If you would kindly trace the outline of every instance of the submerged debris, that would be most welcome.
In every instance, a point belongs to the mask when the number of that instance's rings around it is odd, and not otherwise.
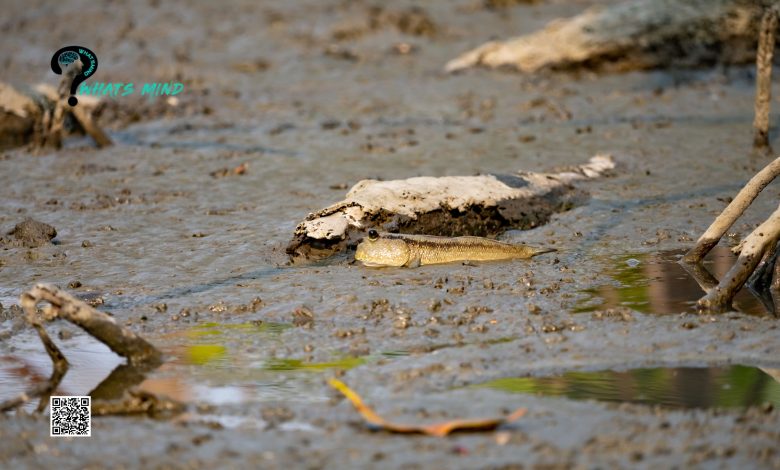
[[[509,228],[529,229],[545,223],[553,213],[568,210],[583,198],[584,194],[575,190],[571,184],[576,181],[595,178],[605,175],[615,168],[614,159],[608,155],[596,155],[583,165],[567,168],[557,173],[520,172],[512,175],[493,175],[434,177],[421,177],[388,181],[364,180],[357,183],[347,194],[344,200],[311,214],[297,226],[293,238],[287,248],[287,253],[294,257],[324,257],[356,244],[364,230],[376,227],[383,231],[432,235],[455,236],[469,235],[494,236]]]
[[[363,403],[359,395],[338,379],[329,379],[329,384],[344,395],[367,422],[373,428],[394,433],[409,434],[421,434],[442,437],[456,431],[487,431],[494,430],[502,425],[511,423],[523,417],[528,410],[524,408],[519,408],[505,417],[473,420],[455,420],[429,425],[406,425],[389,422],[380,416],[371,408]]]

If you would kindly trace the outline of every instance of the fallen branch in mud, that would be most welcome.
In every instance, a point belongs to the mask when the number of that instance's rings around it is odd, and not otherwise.
[[[389,422],[380,416],[371,408],[364,403],[359,395],[342,382],[336,379],[330,379],[328,383],[346,397],[369,425],[373,428],[401,434],[422,434],[439,437],[443,437],[455,431],[491,431],[502,425],[509,424],[523,417],[527,413],[527,408],[520,408],[505,417],[471,420],[455,420],[429,425],[406,425]]]
[[[716,62],[729,63],[747,63],[755,57],[756,36],[765,1],[761,0],[634,0],[604,7],[595,6],[572,18],[553,21],[540,31],[504,41],[490,41],[448,62],[444,70],[452,72],[478,65],[492,67],[509,66],[530,74],[547,67],[559,68],[579,66],[610,67],[622,71],[674,65],[692,66]]]
[[[459,236],[465,235],[494,236],[509,228],[529,229],[544,224],[552,214],[572,208],[583,195],[571,186],[576,181],[596,178],[607,174],[616,167],[614,160],[610,155],[596,155],[583,165],[567,168],[557,173],[522,172],[511,175],[452,176],[448,177],[421,177],[388,181],[364,180],[357,183],[347,194],[344,200],[311,214],[297,226],[293,238],[287,248],[287,253],[294,257],[320,257],[330,255],[356,243],[364,230],[377,227],[381,231],[432,235]]]
[[[129,364],[138,365],[160,365],[162,358],[161,352],[145,340],[128,329],[120,325],[110,316],[93,308],[84,302],[55,286],[48,284],[37,284],[30,291],[23,293],[20,299],[21,306],[27,312],[28,317],[37,315],[36,308],[38,303],[45,301],[51,304],[43,309],[43,315],[46,320],[64,319],[79,326],[92,336],[105,344],[115,353],[127,359]]]
[[[7,411],[17,408],[36,396],[43,397],[37,411],[42,411],[45,406],[45,397],[58,387],[68,368],[68,363],[65,357],[50,338],[43,327],[42,320],[64,319],[79,326],[92,336],[105,344],[118,355],[126,358],[129,364],[144,370],[151,370],[162,363],[162,353],[141,337],[120,325],[110,316],[93,308],[82,301],[55,286],[47,284],[38,284],[20,296],[20,303],[25,312],[26,321],[35,328],[53,363],[53,373],[46,383],[0,404],[0,411]],[[40,302],[49,302],[39,311],[37,307]]]

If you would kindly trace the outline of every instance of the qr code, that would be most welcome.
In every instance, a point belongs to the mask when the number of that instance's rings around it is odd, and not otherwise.
[[[65,436],[91,436],[91,396],[52,396],[50,399],[50,436],[54,437]]]

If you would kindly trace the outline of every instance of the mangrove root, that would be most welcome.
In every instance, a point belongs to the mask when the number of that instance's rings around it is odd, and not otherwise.
[[[452,72],[478,65],[491,67],[506,66],[513,67],[522,72],[531,73],[544,68],[568,68],[582,66],[611,68],[622,71],[674,65],[687,66],[706,65],[716,62],[736,64],[751,62],[756,54],[756,37],[764,7],[772,2],[768,0],[629,0],[615,5],[593,7],[572,18],[553,21],[540,31],[504,41],[490,41],[446,63],[445,71]]]
[[[780,206],[767,220],[760,225],[747,237],[743,240],[738,248],[740,253],[735,265],[731,268],[718,285],[699,300],[697,304],[700,309],[710,311],[723,311],[728,310],[734,297],[757,267],[765,255],[771,255],[770,250],[774,248],[780,238]]]
[[[733,250],[740,253],[736,263],[715,287],[706,286],[707,294],[698,301],[698,307],[703,310],[722,311],[729,309],[734,297],[752,274],[752,286],[776,287],[780,281],[769,282],[767,273],[776,276],[778,270],[776,260],[776,245],[780,237],[780,206],[767,220],[760,225]],[[750,180],[697,241],[695,245],[682,259],[683,263],[698,264],[715,245],[764,188],[780,174],[780,156],[758,173]],[[758,292],[765,305],[769,304],[766,292]],[[775,298],[778,289],[774,288],[771,298]],[[778,303],[775,299],[770,306]],[[772,308],[776,313],[778,309]]]
[[[769,119],[771,96],[771,86],[772,62],[776,39],[776,32],[778,25],[778,7],[775,6],[766,10],[761,22],[758,49],[756,59],[756,87],[754,129],[754,150],[770,154],[771,150],[768,133],[769,129]]]
[[[693,248],[684,255],[683,260],[689,263],[699,263],[719,241],[726,232],[749,206],[762,190],[780,174],[780,157],[778,157],[754,176],[749,181],[699,238]]]
[[[494,236],[509,228],[528,229],[546,223],[551,214],[569,209],[582,199],[583,194],[572,187],[573,182],[602,176],[615,168],[613,157],[606,155],[598,155],[591,158],[587,164],[565,169],[557,173],[543,173],[525,172],[508,175],[452,176],[446,177],[421,177],[388,181],[364,180],[357,183],[347,194],[345,200],[311,214],[297,226],[286,252],[292,256],[322,257],[356,244],[364,230],[380,227],[381,231],[451,236],[471,235]]]

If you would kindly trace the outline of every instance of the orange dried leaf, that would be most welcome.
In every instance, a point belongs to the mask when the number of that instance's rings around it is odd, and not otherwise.
[[[365,420],[370,424],[390,432],[401,433],[416,433],[442,437],[456,431],[485,431],[492,430],[503,424],[512,422],[522,417],[526,412],[526,408],[519,408],[508,416],[501,418],[474,420],[455,420],[429,425],[405,425],[388,422],[362,401],[361,397],[340,380],[331,378],[329,384],[344,395],[352,404]]]

